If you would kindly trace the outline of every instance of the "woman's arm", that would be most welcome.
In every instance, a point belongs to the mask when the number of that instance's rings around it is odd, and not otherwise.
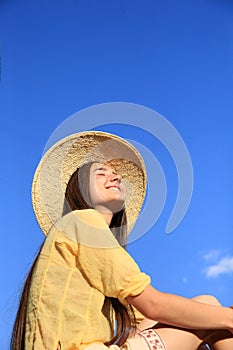
[[[151,286],[149,286],[139,295],[134,297],[130,296],[126,300],[135,307],[146,317],[156,321],[174,326],[190,329],[227,329],[233,333],[233,310],[230,308],[210,305],[175,295],[164,293],[157,290]]]

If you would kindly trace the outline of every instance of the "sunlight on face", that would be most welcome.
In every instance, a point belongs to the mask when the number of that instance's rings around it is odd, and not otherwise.
[[[120,211],[124,207],[125,197],[125,187],[122,181],[121,176],[115,172],[114,168],[109,165],[100,163],[93,163],[90,169],[90,195],[93,208],[97,209],[101,208],[101,209],[105,208],[114,212]]]

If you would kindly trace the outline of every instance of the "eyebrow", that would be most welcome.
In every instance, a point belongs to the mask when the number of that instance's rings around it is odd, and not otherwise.
[[[99,167],[93,170],[93,173],[99,170],[103,171],[107,171],[108,169],[101,166],[102,167]],[[114,169],[112,173],[116,175],[117,175],[116,171]]]
[[[98,171],[98,170],[107,171],[107,169],[103,167],[99,167],[95,169],[94,168],[93,172]]]

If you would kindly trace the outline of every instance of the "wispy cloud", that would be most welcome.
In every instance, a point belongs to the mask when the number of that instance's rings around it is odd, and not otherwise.
[[[188,283],[188,278],[186,277],[184,277],[183,276],[182,281],[184,284]]]
[[[212,250],[211,250],[205,254],[203,255],[203,259],[208,262],[212,262],[212,263],[217,261],[219,258],[221,254],[220,250],[214,249]]]
[[[215,263],[207,267],[204,271],[205,276],[209,278],[216,278],[223,274],[228,274],[233,273],[233,256],[224,256]],[[206,260],[209,260],[207,259],[203,258]]]

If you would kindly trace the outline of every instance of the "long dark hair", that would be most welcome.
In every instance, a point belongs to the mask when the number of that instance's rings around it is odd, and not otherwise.
[[[90,168],[93,163],[87,163],[75,171],[72,175],[67,185],[63,211],[63,215],[73,210],[92,209],[89,193],[89,180]],[[26,279],[22,293],[19,306],[14,325],[11,341],[11,350],[25,350],[25,344],[26,313],[29,290],[34,268],[40,255],[41,247],[39,252],[35,259]],[[115,334],[110,341],[106,342],[105,345],[117,344],[119,347],[126,341],[130,333],[135,327],[135,318],[133,310],[131,306],[127,308],[119,302],[120,301],[116,298],[105,297],[106,301],[110,303],[115,312],[116,326]],[[125,211],[123,208],[122,210],[114,214],[109,227],[118,241],[120,245],[126,248],[127,230],[127,220]],[[115,323],[110,326],[114,330]]]

